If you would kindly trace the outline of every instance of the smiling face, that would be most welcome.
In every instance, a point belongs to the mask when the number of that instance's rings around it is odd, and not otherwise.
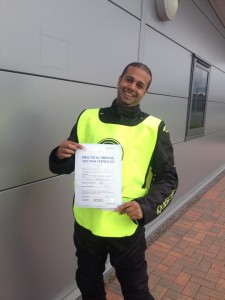
[[[132,66],[129,66],[125,74],[124,75],[119,77],[118,85],[117,100],[117,104],[126,107],[130,107],[138,105],[148,90],[148,86],[151,79],[150,75],[144,70],[140,68]]]

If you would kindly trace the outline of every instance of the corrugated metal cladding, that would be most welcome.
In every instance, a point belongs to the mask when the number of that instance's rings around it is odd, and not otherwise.
[[[14,1],[2,0],[0,14],[0,89],[1,93],[0,128],[1,133],[0,160],[0,246],[1,272],[0,298],[6,300],[47,300],[74,299],[78,293],[74,279],[76,264],[72,239],[73,229],[72,207],[73,187],[73,175],[55,177],[48,169],[48,156],[51,150],[67,137],[79,114],[84,108],[106,106],[115,98],[118,76],[127,63],[139,60],[149,65],[153,73],[153,80],[150,93],[143,100],[142,109],[149,113],[164,119],[169,128],[174,146],[176,163],[180,178],[180,187],[169,210],[147,228],[149,232],[156,228],[211,179],[225,168],[225,30],[211,5],[206,0],[181,0],[177,14],[173,21],[162,22],[158,17],[155,0],[99,0],[95,1],[89,0],[64,1],[54,0]],[[193,53],[209,64],[211,68],[204,132],[204,136],[185,142],[191,69]]]

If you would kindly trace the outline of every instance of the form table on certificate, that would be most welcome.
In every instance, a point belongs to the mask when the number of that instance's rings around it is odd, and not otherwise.
[[[121,162],[122,158],[122,149],[120,145],[108,144],[82,144],[85,148],[76,150],[75,161],[75,205],[79,207],[83,207],[107,209],[113,209],[122,204]]]

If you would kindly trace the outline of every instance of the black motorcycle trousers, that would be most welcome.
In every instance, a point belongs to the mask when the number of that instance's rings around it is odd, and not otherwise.
[[[112,238],[95,236],[88,230],[75,223],[74,236],[74,241],[76,248],[77,263],[78,267],[76,273],[76,281],[82,295],[82,300],[106,300],[106,295],[103,275],[107,258],[109,253],[110,263],[115,269],[116,275],[120,283],[124,299],[127,300],[154,300],[153,296],[150,294],[148,286],[147,264],[145,258],[146,243],[144,234],[145,230],[143,226],[138,226],[137,230],[132,236],[119,238]]]

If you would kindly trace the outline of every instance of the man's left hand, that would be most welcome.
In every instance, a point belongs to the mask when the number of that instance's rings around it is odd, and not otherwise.
[[[134,201],[130,201],[123,204],[116,208],[115,211],[120,213],[121,214],[127,214],[130,219],[133,220],[139,220],[143,218],[143,213],[141,207],[138,202]]]

